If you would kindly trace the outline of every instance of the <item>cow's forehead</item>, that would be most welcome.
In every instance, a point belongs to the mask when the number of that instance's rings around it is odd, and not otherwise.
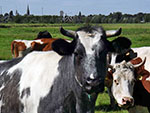
[[[134,73],[132,65],[122,64],[118,64],[116,65],[115,66],[115,71],[113,75],[114,79],[123,79],[131,81],[134,79]]]
[[[87,54],[93,54],[94,51],[93,50],[94,45],[97,45],[101,43],[97,43],[100,41],[101,37],[103,34],[98,32],[99,31],[94,31],[91,33],[83,31],[78,31],[77,33],[80,41],[81,43],[84,47]]]

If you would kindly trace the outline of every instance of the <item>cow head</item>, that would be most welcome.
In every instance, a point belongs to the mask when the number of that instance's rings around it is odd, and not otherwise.
[[[37,36],[38,37],[33,40],[44,38],[52,38],[51,34],[47,31],[40,31]]]
[[[113,65],[109,66],[111,65],[108,66],[112,69],[110,72],[108,72],[106,79],[107,77],[107,83],[108,81],[111,88],[111,92],[117,102],[120,107],[124,107],[127,108],[131,106],[133,106],[134,102],[133,95],[134,86],[135,82],[138,78],[137,76],[141,73],[142,70],[141,70],[144,66],[146,59],[142,62],[143,61],[139,58],[136,59],[131,61],[127,63],[128,62],[124,61],[120,63],[118,63],[112,66]],[[136,62],[136,66],[135,64],[134,62]]]
[[[57,40],[51,44],[54,51],[61,55],[69,55],[73,58],[75,73],[75,78],[77,82],[78,82],[80,86],[84,87],[85,90],[90,93],[94,91],[103,91],[104,87],[104,80],[106,73],[107,69],[106,62],[106,56],[110,46],[110,42],[107,39],[107,37],[116,36],[114,35],[119,35],[121,31],[121,29],[120,29],[117,31],[109,31],[105,32],[105,30],[101,27],[82,27],[84,28],[80,28],[76,31],[66,30],[62,28],[60,30],[61,33],[66,36],[73,38],[73,41],[70,43],[62,39]]]
[[[109,52],[107,56],[107,60],[109,64],[114,65],[115,63],[119,63],[123,61],[124,60],[128,62],[129,61],[136,57],[137,57],[137,53],[134,52],[131,48],[131,44],[132,44],[130,40],[128,38],[124,37],[118,37],[118,38],[112,41],[111,43],[112,47],[111,48],[111,52]]]

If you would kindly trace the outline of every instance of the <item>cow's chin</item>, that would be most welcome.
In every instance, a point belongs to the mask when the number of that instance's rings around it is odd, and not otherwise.
[[[104,91],[104,84],[100,84],[96,86],[94,86],[86,85],[85,88],[86,92],[90,94],[95,93],[100,93]]]
[[[122,104],[119,104],[118,102],[118,106],[122,108],[127,109],[134,106],[133,105],[133,104],[126,105]]]
[[[94,80],[89,81],[84,84],[84,89],[85,87],[86,92],[91,93],[99,93],[104,91],[104,80],[96,79],[92,79]]]

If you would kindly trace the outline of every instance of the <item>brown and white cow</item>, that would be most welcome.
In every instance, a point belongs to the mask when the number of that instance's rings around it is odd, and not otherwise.
[[[39,42],[41,41],[34,41],[34,40],[45,39],[51,39],[52,38],[51,34],[47,31],[40,31],[35,39],[33,40],[28,41],[29,40],[16,40],[12,41],[11,46],[11,51],[12,55],[14,58],[19,57],[25,56],[27,53],[31,52],[31,45],[32,41],[37,42],[39,44],[43,44]]]
[[[42,39],[34,40],[14,40],[11,44],[11,52],[14,58],[19,57],[25,56],[26,55],[30,52],[35,51],[48,51],[52,49],[51,46],[52,42],[58,39],[52,38],[40,38]]]
[[[107,74],[106,80],[109,84],[108,88],[109,87],[111,88],[111,92],[114,98],[117,102],[120,107],[123,107],[128,108],[130,107],[134,105],[138,105],[148,107],[150,107],[150,79],[149,81],[150,74],[146,69],[145,71],[144,65],[146,60],[145,60],[142,62],[141,58],[137,58],[137,59],[132,60],[129,62],[128,63],[124,61],[120,63],[117,63],[110,67],[113,69]],[[130,108],[128,112],[136,112],[134,110]]]

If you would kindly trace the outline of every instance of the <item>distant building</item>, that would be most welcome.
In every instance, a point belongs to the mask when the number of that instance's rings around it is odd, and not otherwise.
[[[63,17],[64,15],[64,13],[61,9],[60,14],[60,16]]]
[[[20,14],[18,13],[17,9],[15,13],[16,15],[16,16]]]
[[[66,13],[65,16],[63,18],[63,22],[68,23],[72,23],[74,20],[74,16],[68,16]]]
[[[27,13],[25,14],[30,15],[29,5],[27,5]]]

